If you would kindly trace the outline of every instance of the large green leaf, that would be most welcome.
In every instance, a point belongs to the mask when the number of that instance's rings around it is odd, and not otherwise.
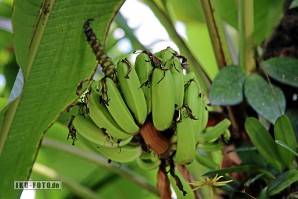
[[[275,79],[280,82],[293,86],[298,87],[298,83],[297,79],[298,75],[298,61],[297,59],[289,58],[272,58],[261,63],[263,69],[267,72],[269,76]]]
[[[261,44],[266,38],[268,38],[273,28],[278,22],[281,16],[282,12],[282,7],[283,1],[277,0],[259,0],[254,2],[254,30],[255,28],[254,34],[255,40],[257,44]],[[225,21],[237,29],[238,23],[238,15],[237,0],[226,0],[224,1],[220,0],[216,0],[218,6],[222,17]]]
[[[246,119],[245,124],[245,129],[250,138],[252,142],[256,147],[259,152],[266,161],[272,166],[276,168],[280,171],[282,170],[282,165],[280,161],[280,159],[278,155],[274,140],[273,139],[269,133],[265,128],[256,118],[250,117]]]
[[[272,123],[275,123],[275,120],[285,112],[285,109],[286,103],[284,95],[280,88],[279,88],[268,83],[260,76],[256,74],[252,74],[252,75],[246,77],[245,86],[244,84],[245,90],[245,98],[246,96],[248,102],[256,112],[262,116],[267,119]]]
[[[44,133],[48,127],[70,103],[74,101],[77,97],[75,93],[78,83],[82,80],[91,76],[95,66],[95,59],[89,46],[86,41],[82,26],[87,19],[92,18],[96,20],[93,26],[100,39],[104,39],[112,18],[123,2],[122,0],[87,0],[83,1],[75,0],[62,0],[58,1],[48,0],[14,0],[13,24],[15,51],[18,63],[24,73],[25,79],[24,86],[21,95],[7,110],[2,112],[0,116],[1,131],[0,138],[2,145],[0,145],[1,156],[0,161],[0,177],[5,180],[0,182],[0,189],[1,197],[6,198],[15,198],[20,195],[20,190],[13,190],[12,184],[14,180],[24,180],[28,179],[33,164],[38,150],[40,141]]]
[[[294,151],[296,151],[297,146],[295,134],[293,128],[289,119],[286,115],[282,115],[282,116],[278,118],[276,122],[274,127],[274,131],[275,139],[284,142],[288,147]],[[293,167],[294,154],[290,151],[278,145],[277,146],[277,150],[281,159],[285,165],[286,165],[290,168],[292,165]]]
[[[245,79],[245,74],[241,67],[235,66],[227,66],[220,70],[219,72],[215,78],[210,90],[209,99],[212,105],[234,105],[243,101],[243,86]]]

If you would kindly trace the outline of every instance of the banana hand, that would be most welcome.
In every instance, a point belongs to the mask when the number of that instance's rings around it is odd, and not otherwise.
[[[139,128],[137,124],[135,122],[133,117],[125,103],[116,85],[111,78],[104,78],[98,83],[100,83],[99,87],[101,94],[101,96],[106,105],[106,106],[113,118],[120,127],[126,132],[130,134],[135,134],[138,132]]]
[[[100,101],[100,96],[96,93],[95,89],[92,89],[89,96],[88,100],[89,112],[89,116],[98,127],[106,129],[106,132],[113,137],[119,139],[126,139],[132,136],[132,135],[127,133],[119,127],[119,126],[115,121],[104,104]]]

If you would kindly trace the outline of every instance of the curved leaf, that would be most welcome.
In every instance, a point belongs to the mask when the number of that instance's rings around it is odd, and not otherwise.
[[[216,77],[215,78],[210,90],[209,99],[212,105],[234,105],[241,102],[243,99],[243,86],[245,78],[245,74],[241,67],[235,66],[227,66],[220,70]]]
[[[267,192],[269,196],[274,195],[280,192],[291,185],[293,183],[298,181],[298,170],[290,170],[286,172],[285,172],[280,175],[274,180],[271,183],[268,187]]]
[[[256,118],[250,117],[246,119],[245,124],[245,129],[249,136],[252,142],[256,147],[259,152],[266,161],[271,165],[276,168],[280,171],[282,170],[282,166],[278,155],[274,140],[273,139],[269,133],[265,128]]]
[[[0,192],[4,198],[15,198],[20,195],[20,191],[12,190],[11,186],[14,180],[25,180],[28,178],[38,150],[40,141],[44,133],[48,127],[70,103],[76,100],[76,87],[80,81],[91,76],[96,64],[95,59],[85,37],[82,26],[87,19],[92,18],[96,19],[93,25],[95,31],[101,40],[103,40],[112,18],[123,2],[123,0],[87,0],[83,1],[75,0],[62,0],[58,1],[50,0],[14,0],[13,23],[15,51],[18,63],[23,72],[25,81],[21,95],[8,110],[2,112],[0,126],[1,130],[0,137],[1,142],[0,149],[1,154],[0,161],[0,176],[6,180],[0,182]]]
[[[294,151],[296,150],[297,146],[295,134],[293,128],[289,119],[286,115],[282,115],[282,116],[278,118],[276,122],[274,127],[274,131],[275,139],[284,142],[288,147]],[[277,146],[277,150],[280,157],[284,164],[288,166],[289,168],[293,165],[293,161],[295,156],[293,153],[282,147],[278,145]]]
[[[257,113],[261,115],[272,123],[274,123],[277,118],[283,114],[284,114],[285,110],[286,103],[284,95],[280,88],[274,86],[267,83],[261,76],[254,74],[253,75],[246,77],[245,86],[245,98],[246,96],[248,102]]]
[[[269,76],[275,79],[280,82],[296,87],[298,87],[298,79],[297,81],[298,73],[298,61],[297,59],[289,58],[273,58],[262,62],[261,67],[267,72]]]
[[[252,142],[257,148],[259,152],[266,161],[274,167],[278,169],[280,171],[282,170],[282,166],[276,149],[275,144],[273,139],[269,133],[265,128],[256,118],[250,117],[246,119],[244,126],[247,133]]]

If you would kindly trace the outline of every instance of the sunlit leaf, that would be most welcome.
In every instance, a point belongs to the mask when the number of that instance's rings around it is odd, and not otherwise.
[[[84,79],[91,76],[96,65],[95,58],[86,40],[83,30],[83,25],[86,20],[93,17],[96,20],[92,26],[100,39],[103,41],[110,22],[115,13],[119,8],[123,1],[119,0],[100,0],[74,1],[70,0],[52,1],[32,0],[14,0],[13,24],[14,36],[14,47],[18,63],[22,70],[25,78],[24,85],[21,95],[16,101],[6,112],[2,112],[1,119],[1,127],[0,139],[2,144],[0,146],[1,155],[0,160],[0,174],[5,181],[0,181],[0,191],[3,198],[15,198],[19,196],[21,190],[12,190],[11,185],[14,180],[25,180],[29,177],[32,165],[34,162],[43,134],[51,123],[55,120],[64,109],[77,98],[76,94],[76,88],[79,82]]]

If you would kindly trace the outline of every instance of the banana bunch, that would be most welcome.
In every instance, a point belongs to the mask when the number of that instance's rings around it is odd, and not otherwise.
[[[83,104],[87,107],[85,113],[80,112],[74,119],[70,125],[83,138],[89,141],[97,147],[97,151],[111,160],[122,163],[129,162],[136,160],[137,164],[144,170],[150,170],[158,168],[161,164],[161,160],[172,158],[175,163],[183,165],[189,164],[196,158],[198,143],[206,144],[211,138],[215,140],[228,128],[229,123],[219,126],[221,128],[214,128],[210,127],[206,130],[208,118],[208,113],[204,96],[194,73],[190,73],[184,74],[184,69],[187,64],[187,59],[169,47],[154,54],[147,51],[138,52],[134,65],[125,58],[119,61],[114,72],[112,77],[107,75],[102,75],[102,78],[96,81],[94,80],[83,95]]]
[[[177,192],[182,191],[183,195],[187,194],[190,198],[194,198],[191,188],[187,182],[179,176],[179,170],[175,175],[176,166],[182,167],[193,162],[208,166],[216,166],[207,162],[208,157],[203,155],[202,151],[211,149],[220,144],[220,138],[229,138],[228,128],[230,124],[229,120],[224,120],[214,127],[207,127],[208,117],[208,112],[204,95],[194,73],[186,73],[187,59],[169,47],[154,54],[146,50],[138,52],[134,65],[126,59],[121,60],[115,65],[105,52],[103,47],[90,26],[92,19],[88,19],[84,25],[84,31],[88,41],[102,69],[96,80],[92,80],[76,104],[80,106],[78,115],[73,117],[68,125],[69,129],[69,136],[76,141],[76,136],[93,149],[110,160],[122,163],[128,163],[134,161],[144,170],[151,170],[158,169],[165,174],[168,167],[170,171],[169,180]],[[80,83],[77,91],[82,89],[82,83]]]

